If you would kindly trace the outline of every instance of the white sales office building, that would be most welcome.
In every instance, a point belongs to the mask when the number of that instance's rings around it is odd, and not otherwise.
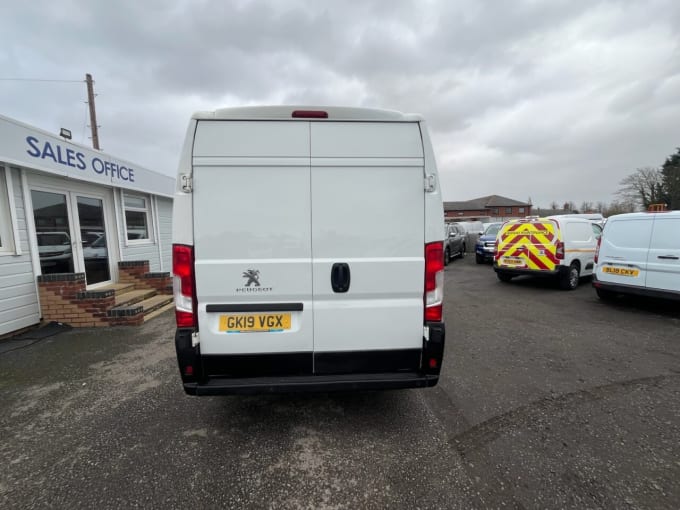
[[[40,322],[41,314],[37,277],[54,273],[85,273],[86,290],[95,290],[117,281],[119,261],[147,260],[151,271],[171,271],[171,219],[174,178],[143,168],[138,165],[66,140],[4,116],[0,116],[0,336]]]

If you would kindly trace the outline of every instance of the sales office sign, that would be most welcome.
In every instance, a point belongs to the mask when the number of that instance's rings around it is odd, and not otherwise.
[[[92,182],[96,182],[171,196],[174,190],[174,179],[170,177],[112,157],[102,152],[94,151],[43,132],[8,118],[0,116],[0,161],[17,164],[29,168],[34,168],[51,173]]]

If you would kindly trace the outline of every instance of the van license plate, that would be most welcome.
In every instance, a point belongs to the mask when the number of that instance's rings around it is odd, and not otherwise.
[[[276,314],[239,314],[221,315],[219,323],[219,331],[229,333],[264,332],[277,332],[291,329],[291,313],[278,313]]]
[[[502,265],[513,266],[523,266],[526,264],[525,263],[523,259],[519,257],[503,257],[501,261]]]
[[[639,270],[635,269],[631,269],[618,267],[605,266],[602,268],[602,272],[605,273],[621,276],[633,277],[637,277],[639,274]]]

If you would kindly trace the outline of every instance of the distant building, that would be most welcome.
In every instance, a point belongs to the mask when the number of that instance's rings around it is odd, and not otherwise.
[[[452,202],[444,202],[445,221],[450,221],[457,220],[464,221],[495,221],[513,218],[521,218],[532,214],[532,204],[497,195],[491,195],[466,201]]]

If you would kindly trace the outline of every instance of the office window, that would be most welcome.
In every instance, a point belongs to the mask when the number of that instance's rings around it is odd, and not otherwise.
[[[126,235],[128,241],[151,241],[151,215],[150,200],[148,196],[136,195],[131,195],[124,192],[123,199],[125,218]]]
[[[506,207],[505,209],[505,213],[508,214],[512,214],[512,207]]]
[[[0,166],[0,253],[14,252],[14,242],[12,230],[11,213],[9,203],[9,192],[7,184],[7,180],[5,175],[6,169]]]
[[[525,213],[525,208],[523,207],[519,207],[518,209],[518,213]]]
[[[497,208],[492,208],[491,210],[492,214],[497,215],[499,214],[499,209]]]

